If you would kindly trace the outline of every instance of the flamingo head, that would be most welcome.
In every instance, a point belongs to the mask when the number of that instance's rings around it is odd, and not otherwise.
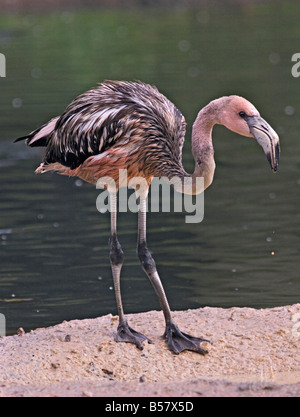
[[[241,97],[233,95],[226,97],[224,104],[220,113],[220,124],[222,124],[231,130],[243,136],[255,138],[258,143],[263,149],[273,171],[276,172],[279,164],[280,148],[279,138],[277,134],[273,129],[260,115],[257,109],[247,100]]]

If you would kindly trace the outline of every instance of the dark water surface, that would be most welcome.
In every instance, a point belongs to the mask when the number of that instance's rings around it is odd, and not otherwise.
[[[193,170],[190,142],[191,125],[199,109],[215,97],[233,93],[245,96],[257,106],[261,113],[281,136],[282,155],[279,172],[273,175],[261,149],[253,142],[219,127],[213,129],[217,167],[214,184],[205,192],[205,218],[201,224],[185,224],[183,213],[151,213],[148,220],[148,244],[153,253],[172,308],[177,309],[195,308],[203,305],[228,307],[233,306],[267,307],[299,303],[300,283],[300,135],[300,78],[294,78],[291,73],[293,53],[300,52],[300,5],[293,2],[276,2],[276,7],[273,3],[243,6],[170,10],[162,9],[79,11],[37,15],[28,14],[0,16],[0,52],[6,55],[7,77],[0,80],[0,312],[6,315],[8,333],[14,333],[20,326],[27,330],[75,318],[94,317],[116,311],[108,254],[109,215],[97,212],[95,204],[99,191],[85,183],[53,174],[33,175],[42,157],[39,150],[26,148],[24,144],[12,144],[12,139],[25,134],[62,112],[72,98],[104,79],[139,79],[154,84],[180,108],[189,123],[183,159],[187,171]],[[135,214],[126,213],[119,216],[119,235],[126,257],[122,275],[122,286],[126,313],[159,309],[158,301],[140,266],[135,253],[137,219]]]

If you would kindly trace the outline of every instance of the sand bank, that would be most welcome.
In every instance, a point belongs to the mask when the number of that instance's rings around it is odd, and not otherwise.
[[[269,309],[234,308],[226,309],[208,307],[200,309],[174,312],[175,321],[182,330],[188,333],[210,339],[214,344],[202,343],[209,352],[206,356],[186,351],[177,356],[168,350],[162,337],[164,330],[163,313],[155,311],[127,316],[132,327],[148,336],[154,344],[145,343],[143,352],[129,343],[114,343],[114,335],[118,322],[117,317],[109,315],[93,319],[67,321],[49,328],[41,328],[26,334],[11,336],[0,339],[0,396],[170,396],[300,396],[300,304]]]

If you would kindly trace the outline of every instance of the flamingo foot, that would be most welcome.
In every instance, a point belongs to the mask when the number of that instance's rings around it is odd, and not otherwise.
[[[194,337],[188,334],[181,332],[177,326],[172,322],[166,324],[166,330],[164,336],[166,338],[168,347],[176,354],[178,354],[185,350],[195,351],[200,354],[204,355],[208,353],[208,351],[200,347],[200,342],[207,342],[211,343],[210,341],[199,337]]]
[[[152,344],[153,342],[141,333],[138,332],[133,329],[128,325],[127,321],[126,321],[119,324],[115,338],[116,343],[117,342],[125,342],[132,343],[136,345],[138,349],[143,350],[143,347],[142,342],[146,340],[148,341],[148,343]]]

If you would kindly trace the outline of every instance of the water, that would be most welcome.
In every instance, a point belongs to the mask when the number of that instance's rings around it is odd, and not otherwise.
[[[0,137],[0,312],[6,316],[8,333],[14,333],[20,326],[27,330],[76,318],[94,317],[116,311],[108,254],[109,216],[97,212],[95,204],[98,192],[92,185],[53,174],[37,176],[33,173],[42,158],[39,150],[26,148],[24,144],[12,144],[12,139],[27,133],[61,112],[73,97],[104,79],[139,79],[154,84],[180,108],[189,123],[183,159],[186,169],[192,172],[193,164],[190,148],[191,125],[199,109],[214,97],[234,93],[243,95],[253,102],[281,137],[282,155],[279,173],[272,174],[263,152],[253,141],[242,138],[219,126],[213,130],[217,167],[214,183],[205,193],[205,219],[200,225],[185,224],[183,213],[152,213],[148,220],[148,245],[152,252],[173,309],[195,308],[206,305],[228,307],[232,306],[269,307],[299,302],[300,282],[299,232],[300,182],[299,143],[300,79],[291,77],[292,55],[299,51],[300,30],[299,23],[300,6],[292,2],[225,7],[203,6],[193,9],[150,9],[61,12],[38,15],[29,14],[0,16],[0,52],[5,54],[7,63],[7,78],[0,78],[1,133]],[[119,235],[126,257],[122,275],[122,288],[126,313],[159,309],[158,301],[138,262],[135,252],[137,224],[136,214],[126,213],[119,216]]]

